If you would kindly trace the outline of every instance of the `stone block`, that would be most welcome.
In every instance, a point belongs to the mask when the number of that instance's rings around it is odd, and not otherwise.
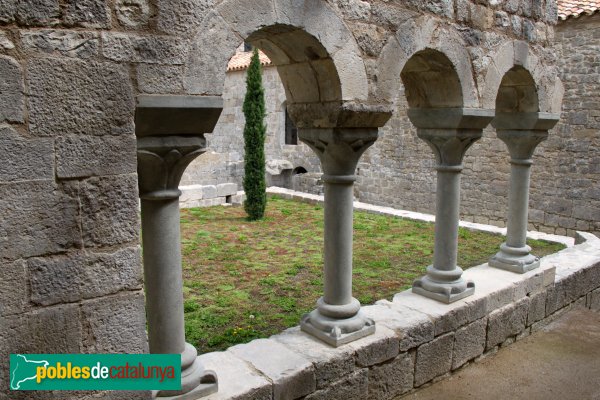
[[[316,386],[314,368],[310,361],[296,353],[277,341],[270,339],[259,339],[246,344],[233,346],[228,351],[237,357],[242,359],[249,363],[268,378],[273,383],[273,400],[289,400],[304,396],[315,391]]]
[[[0,0],[0,23],[8,24],[14,21],[16,12],[17,0]]]
[[[136,29],[139,29],[146,26],[151,16],[151,11],[149,1],[145,0],[117,0],[115,4],[115,10],[119,23],[124,27]]]
[[[157,23],[158,30],[168,34],[188,34],[196,31],[208,13],[209,9],[214,7],[215,0],[162,0],[157,3],[158,10]]]
[[[57,253],[81,244],[81,234],[79,230],[78,212],[79,206],[75,195],[69,192],[70,187],[66,185],[56,186],[53,181],[31,181],[4,184],[0,185],[0,231],[0,258],[7,260]]]
[[[15,48],[14,44],[6,32],[2,31],[0,31],[0,49],[7,51]],[[1,16],[0,14],[0,18],[1,20]]]
[[[433,13],[444,17],[450,19],[454,19],[454,1],[450,0],[429,0],[422,3],[422,6],[427,10]]]
[[[368,378],[366,369],[362,369],[355,372],[341,380],[334,383],[322,390],[317,391],[305,397],[304,400],[337,400],[360,399],[366,399],[368,391]]]
[[[20,260],[11,263],[4,263],[0,264],[0,294],[2,294],[2,300],[0,303],[0,316],[12,314],[18,314],[25,311],[29,302],[29,295],[28,291],[26,270],[24,261]]]
[[[384,362],[394,358],[399,354],[399,339],[394,331],[383,326],[378,326],[373,334],[349,343],[349,346],[355,350],[355,360],[358,367],[366,367]]]
[[[488,350],[502,343],[511,336],[515,336],[523,331],[526,325],[530,302],[530,298],[525,298],[518,302],[506,306],[493,312],[489,316],[486,349]]]
[[[333,382],[337,381],[352,373],[355,369],[354,349],[349,346],[343,346],[338,348],[334,348],[306,333],[301,331],[299,327],[294,327],[287,330],[280,334],[271,337],[271,339],[276,340],[308,360],[313,364],[315,370],[316,388],[318,389],[325,388]]]
[[[186,41],[179,38],[163,36],[141,36],[130,34],[111,32],[106,32],[101,35],[102,43],[102,53],[105,58],[119,62],[124,62],[147,63],[176,65],[184,64],[187,56],[187,45]]]
[[[558,310],[564,307],[569,303],[567,300],[567,295],[561,282],[554,286],[548,288],[546,297],[545,312],[546,317],[547,317],[553,314]]]
[[[589,308],[593,310],[600,311],[600,289],[597,289],[590,293],[589,306]]]
[[[22,181],[33,180],[49,180],[54,179],[54,145],[52,139],[23,139],[12,127],[8,126],[0,126],[0,154],[3,154],[3,160],[0,164],[0,182]]]
[[[203,398],[203,400],[249,399],[264,400],[272,400],[272,384],[264,376],[244,362],[229,352],[215,352],[201,355],[199,358],[205,369],[212,370],[216,372],[218,379],[219,388],[218,392]]]
[[[546,315],[545,310],[546,306],[546,302],[547,292],[542,292],[531,296],[531,301],[527,317],[527,321],[526,326],[530,326],[534,323],[543,319]]]
[[[222,197],[234,195],[237,193],[237,184],[233,183],[225,183],[221,184],[218,184],[216,187],[217,192],[217,196]]]
[[[84,334],[82,345],[83,352],[96,353],[148,353],[148,346],[146,332],[146,323],[144,303],[144,296],[142,291],[134,291],[87,301],[81,305],[82,321],[82,327]]]
[[[7,121],[20,123],[24,122],[24,99],[23,74],[20,66],[17,61],[10,57],[0,56],[0,82],[2,82],[0,101],[0,122]]]
[[[202,187],[202,199],[212,199],[216,197],[217,197],[217,187],[214,185],[206,185]]]
[[[65,25],[92,28],[111,28],[111,18],[110,9],[106,0],[66,0],[63,10],[63,20]]]
[[[139,248],[128,248],[109,254],[79,254],[69,257],[62,256],[50,258],[33,258],[28,260],[28,264],[31,299],[33,303],[40,305],[74,302],[84,299],[94,298],[127,290],[142,289],[142,272]]]
[[[30,59],[28,66],[28,85],[31,95],[29,99],[30,131],[33,135],[46,136],[54,136],[60,134],[113,135],[134,134],[133,119],[135,105],[128,73],[124,66],[118,66],[112,63],[89,61],[57,59]]]
[[[524,292],[524,290],[516,291],[515,279],[521,279],[514,273],[490,267],[486,264],[467,269],[462,276],[466,279],[473,280],[476,286],[474,295],[470,297],[474,300],[479,298],[484,300],[485,306],[485,315],[491,312],[515,301],[515,297],[521,296]]]
[[[438,337],[431,341],[420,346],[417,351],[415,366],[415,377],[414,386],[417,387],[429,381],[450,371],[452,364],[452,354],[454,338],[454,333],[449,333]]]
[[[17,2],[16,11],[16,21],[23,25],[34,26],[51,26],[59,24],[60,13],[60,9],[58,0],[21,0]]]
[[[452,370],[456,369],[463,365],[467,362],[483,354],[486,342],[487,322],[487,318],[482,318],[456,331],[454,344],[452,364]]]
[[[137,173],[136,140],[134,136],[72,136],[64,137],[56,138],[56,149],[57,155],[56,160],[57,178],[78,178],[94,176],[126,174]]]
[[[137,67],[137,79],[138,87],[141,92],[153,94],[166,94],[181,93],[183,90],[183,70],[181,66],[177,66],[150,64],[139,64]]]
[[[0,317],[0,358],[8,360],[9,354],[46,353],[79,353],[82,336],[78,305],[63,305],[63,306],[48,308],[6,317]],[[0,369],[0,393],[9,393],[8,386],[8,367]],[[31,400],[30,392],[11,392],[10,400]],[[45,398],[55,398],[50,396]]]
[[[241,41],[238,35],[232,31],[230,27],[215,11],[210,11],[203,20],[198,32],[201,32],[192,41],[186,66],[184,80],[184,86],[186,93],[195,94],[209,94],[220,95],[223,91],[223,83],[225,76],[227,63],[233,54],[235,49],[239,46]],[[203,57],[202,54],[210,54],[214,57]],[[205,34],[210,31],[210,35]]]
[[[7,361],[10,354],[20,353],[24,354],[49,353],[81,353],[80,345],[82,341],[82,334],[79,305],[73,304],[46,308],[21,314],[4,317],[0,317],[0,358]],[[0,369],[0,393],[8,393],[8,378],[2,375],[8,375],[8,367]],[[24,392],[28,396],[20,398],[31,399],[30,392]],[[12,395],[19,392],[12,392],[10,399],[17,397]]]
[[[133,175],[120,175],[111,177],[91,178],[82,182],[80,190],[82,229],[83,240],[86,247],[118,245],[124,243],[137,241],[139,237],[138,195],[137,176]]]
[[[401,305],[397,303],[392,303],[385,300],[381,300],[375,305],[365,306],[361,309],[364,315],[374,320],[377,326],[384,326],[394,331],[399,338],[399,351],[403,352],[416,347],[434,338],[434,326],[429,317],[425,314]]]
[[[389,362],[371,367],[368,374],[369,394],[368,400],[388,400],[407,392],[412,389],[414,378],[414,353],[408,353],[406,352],[401,354],[393,360]]]
[[[99,35],[94,32],[76,31],[48,29],[43,30],[36,30],[22,31],[19,33],[21,43],[25,52],[32,55],[52,55],[77,58],[85,59],[97,56],[100,45]]]
[[[393,302],[423,313],[429,316],[434,325],[434,335],[437,336],[447,332],[453,331],[462,326],[477,319],[481,318],[485,315],[486,307],[485,298],[477,296],[471,296],[465,299],[449,304],[445,304],[419,295],[408,290],[394,295]]]

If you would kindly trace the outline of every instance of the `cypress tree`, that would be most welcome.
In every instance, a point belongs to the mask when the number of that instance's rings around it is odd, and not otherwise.
[[[262,85],[262,70],[257,49],[255,48],[247,73],[246,81],[247,89],[243,105],[243,110],[245,117],[244,137],[245,147],[245,165],[243,185],[246,196],[244,207],[249,220],[257,220],[263,218],[266,204],[265,159],[264,147],[266,128],[264,124],[265,110],[264,89]]]

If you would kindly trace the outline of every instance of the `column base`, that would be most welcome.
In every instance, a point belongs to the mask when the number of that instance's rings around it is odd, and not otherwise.
[[[531,248],[530,246],[518,247],[511,247],[504,243],[500,247],[500,251],[490,259],[488,264],[492,267],[509,271],[522,274],[537,268],[540,266],[540,262],[539,258],[531,254],[530,255]]]
[[[475,286],[474,282],[465,280],[461,278],[462,270],[458,267],[451,271],[444,271],[435,269],[432,265],[427,268],[428,275],[418,279],[413,283],[412,292],[441,302],[449,304],[474,294]],[[457,279],[449,280],[433,280],[430,275],[434,274],[440,277],[452,277]]]
[[[360,310],[353,317],[342,319],[337,319],[328,317],[321,314],[317,308],[311,312],[303,316],[300,322],[301,330],[317,338],[334,347],[338,347],[372,334],[375,333],[376,328],[373,320],[364,316]]]
[[[205,370],[197,355],[197,350],[190,343],[185,343],[184,350],[181,355],[181,391],[154,391],[152,396],[160,399],[195,400],[218,391],[218,379],[216,373],[210,370]]]

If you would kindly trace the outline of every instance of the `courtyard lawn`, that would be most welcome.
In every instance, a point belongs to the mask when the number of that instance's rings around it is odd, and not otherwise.
[[[247,342],[255,338],[266,337],[298,324],[301,316],[315,307],[315,302],[322,294],[323,211],[321,206],[269,198],[265,220],[249,223],[242,207],[214,207],[181,210],[181,219],[185,309],[186,339],[202,352],[222,350],[234,344]],[[354,257],[353,294],[365,305],[383,298],[390,299],[395,293],[410,288],[414,279],[424,274],[425,267],[432,262],[433,242],[433,225],[362,212],[354,212]],[[497,251],[503,237],[461,229],[459,233],[459,264],[464,268],[484,263]],[[541,256],[561,250],[563,245],[532,240],[528,242],[536,255]]]

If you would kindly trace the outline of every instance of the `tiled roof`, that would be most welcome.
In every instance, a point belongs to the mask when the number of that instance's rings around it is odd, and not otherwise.
[[[228,64],[227,71],[238,71],[246,69],[249,65],[251,60],[252,52],[237,52],[230,60]],[[271,61],[263,52],[259,50],[259,58],[262,66],[267,66],[271,65]]]
[[[570,17],[577,18],[584,14],[589,15],[594,13],[600,10],[600,0],[583,0],[579,1],[569,0],[557,0],[558,10],[558,15],[559,19],[564,20]]]

